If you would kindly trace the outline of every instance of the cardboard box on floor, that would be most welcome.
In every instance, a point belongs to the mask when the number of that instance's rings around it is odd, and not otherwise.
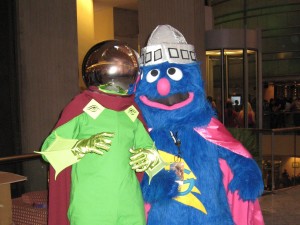
[[[11,189],[10,184],[13,183],[23,181],[27,179],[26,177],[19,175],[7,172],[1,172],[0,170],[0,225],[11,225],[12,223],[12,208]]]

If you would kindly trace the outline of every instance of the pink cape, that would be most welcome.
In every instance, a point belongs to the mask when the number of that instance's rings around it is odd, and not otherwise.
[[[226,161],[220,158],[219,163],[224,176],[223,177],[223,182],[227,195],[228,201],[232,215],[234,221],[236,225],[264,225],[264,222],[259,203],[257,199],[254,202],[250,201],[245,201],[241,200],[239,195],[237,191],[233,193],[228,190],[228,186],[233,177],[233,174]],[[212,118],[212,119],[206,128],[195,128],[195,131],[201,135],[205,139],[215,144],[225,148],[235,153],[243,156],[247,158],[252,158],[251,154],[247,151],[241,143],[234,138],[219,120]]]
[[[236,190],[233,194],[232,192],[228,190],[228,185],[232,179],[233,178],[233,174],[226,161],[222,159],[219,160],[219,161],[221,169],[223,173],[223,182],[227,195],[227,197],[231,212],[235,225],[264,225],[264,222],[259,203],[260,202],[256,199],[254,202],[250,201],[245,201],[241,200],[237,191]]]

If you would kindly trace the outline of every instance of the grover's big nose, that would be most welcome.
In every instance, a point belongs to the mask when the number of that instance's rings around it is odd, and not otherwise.
[[[170,82],[165,78],[163,78],[159,80],[157,84],[157,90],[160,95],[165,96],[169,94],[170,90]]]

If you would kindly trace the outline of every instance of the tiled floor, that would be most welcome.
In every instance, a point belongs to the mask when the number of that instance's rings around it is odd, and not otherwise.
[[[300,225],[300,185],[292,187],[274,191],[273,194],[267,194],[263,195],[260,199],[260,203],[262,211],[264,217],[265,225]]]

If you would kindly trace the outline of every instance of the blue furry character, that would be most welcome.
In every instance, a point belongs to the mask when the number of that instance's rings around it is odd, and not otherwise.
[[[148,215],[148,225],[204,225],[208,224],[213,225],[217,224],[228,225],[260,225],[264,224],[259,204],[257,199],[263,191],[263,183],[260,169],[247,150],[236,140],[230,134],[220,122],[214,118],[214,112],[206,98],[200,68],[195,56],[194,46],[188,44],[182,34],[170,25],[161,25],[154,30],[149,38],[147,46],[142,49],[140,61],[141,67],[140,80],[137,85],[135,99],[141,109],[157,149],[164,149],[159,154],[168,165],[149,182],[149,177],[145,175],[141,184],[145,202],[151,205]]]

